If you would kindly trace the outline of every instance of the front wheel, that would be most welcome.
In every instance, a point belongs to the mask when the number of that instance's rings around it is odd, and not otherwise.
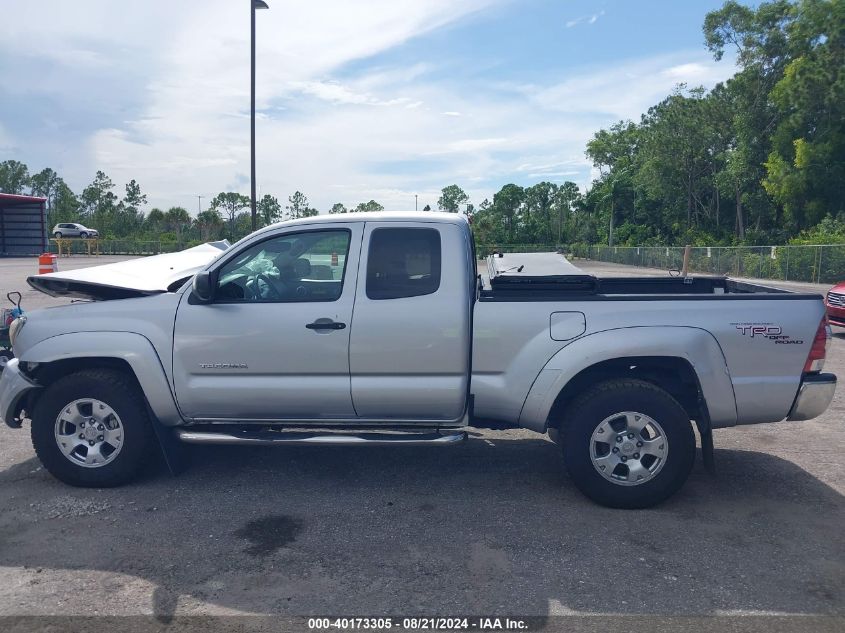
[[[83,239],[87,239],[89,238],[89,234],[86,232],[82,232],[81,231],[80,236]]]
[[[122,373],[110,370],[83,370],[64,377],[47,387],[37,403],[32,418],[32,440],[35,451],[45,468],[58,479],[69,485],[87,487],[111,487],[123,484],[134,478],[146,460],[153,441],[151,428],[144,401],[132,379]]]
[[[575,484],[586,496],[603,505],[616,508],[646,508],[664,501],[680,489],[690,474],[695,458],[695,438],[688,414],[670,394],[652,384],[641,380],[626,379],[605,382],[593,388],[576,400],[569,409],[563,432],[563,452],[567,468]]]

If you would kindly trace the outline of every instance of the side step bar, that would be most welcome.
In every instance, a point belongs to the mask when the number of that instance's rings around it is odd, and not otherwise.
[[[197,431],[181,428],[177,430],[178,438],[183,442],[191,444],[218,445],[254,445],[258,446],[279,445],[311,445],[334,446],[338,445],[401,446],[456,445],[467,439],[467,433],[463,431],[443,435],[437,432],[425,433],[357,433],[353,434],[261,431],[247,431],[234,433],[206,431]]]

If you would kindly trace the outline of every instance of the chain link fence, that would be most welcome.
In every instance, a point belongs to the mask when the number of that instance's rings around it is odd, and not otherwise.
[[[835,283],[845,280],[845,244],[839,245],[796,245],[774,246],[708,247],[692,247],[689,264],[690,272],[713,275],[817,283]],[[578,244],[565,249],[568,253],[581,258],[627,265],[668,270],[683,268],[684,247],[614,247]]]

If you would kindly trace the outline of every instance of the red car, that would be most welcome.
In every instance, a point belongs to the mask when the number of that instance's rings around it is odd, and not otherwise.
[[[841,327],[845,327],[845,282],[840,282],[827,293],[825,300],[826,311],[830,324]]]

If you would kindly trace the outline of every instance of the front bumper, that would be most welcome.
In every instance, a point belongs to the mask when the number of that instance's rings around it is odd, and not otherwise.
[[[796,398],[786,420],[795,421],[800,421],[812,419],[822,414],[828,407],[834,395],[837,379],[834,374],[824,373],[820,374],[812,374],[804,376]]]
[[[845,327],[845,308],[831,305],[825,302],[826,312],[829,322],[833,325],[840,327]]]
[[[20,405],[24,396],[34,389],[41,389],[39,385],[28,378],[19,370],[19,360],[15,358],[8,361],[0,376],[0,419],[12,428],[20,428],[21,420],[17,417],[20,412]]]

